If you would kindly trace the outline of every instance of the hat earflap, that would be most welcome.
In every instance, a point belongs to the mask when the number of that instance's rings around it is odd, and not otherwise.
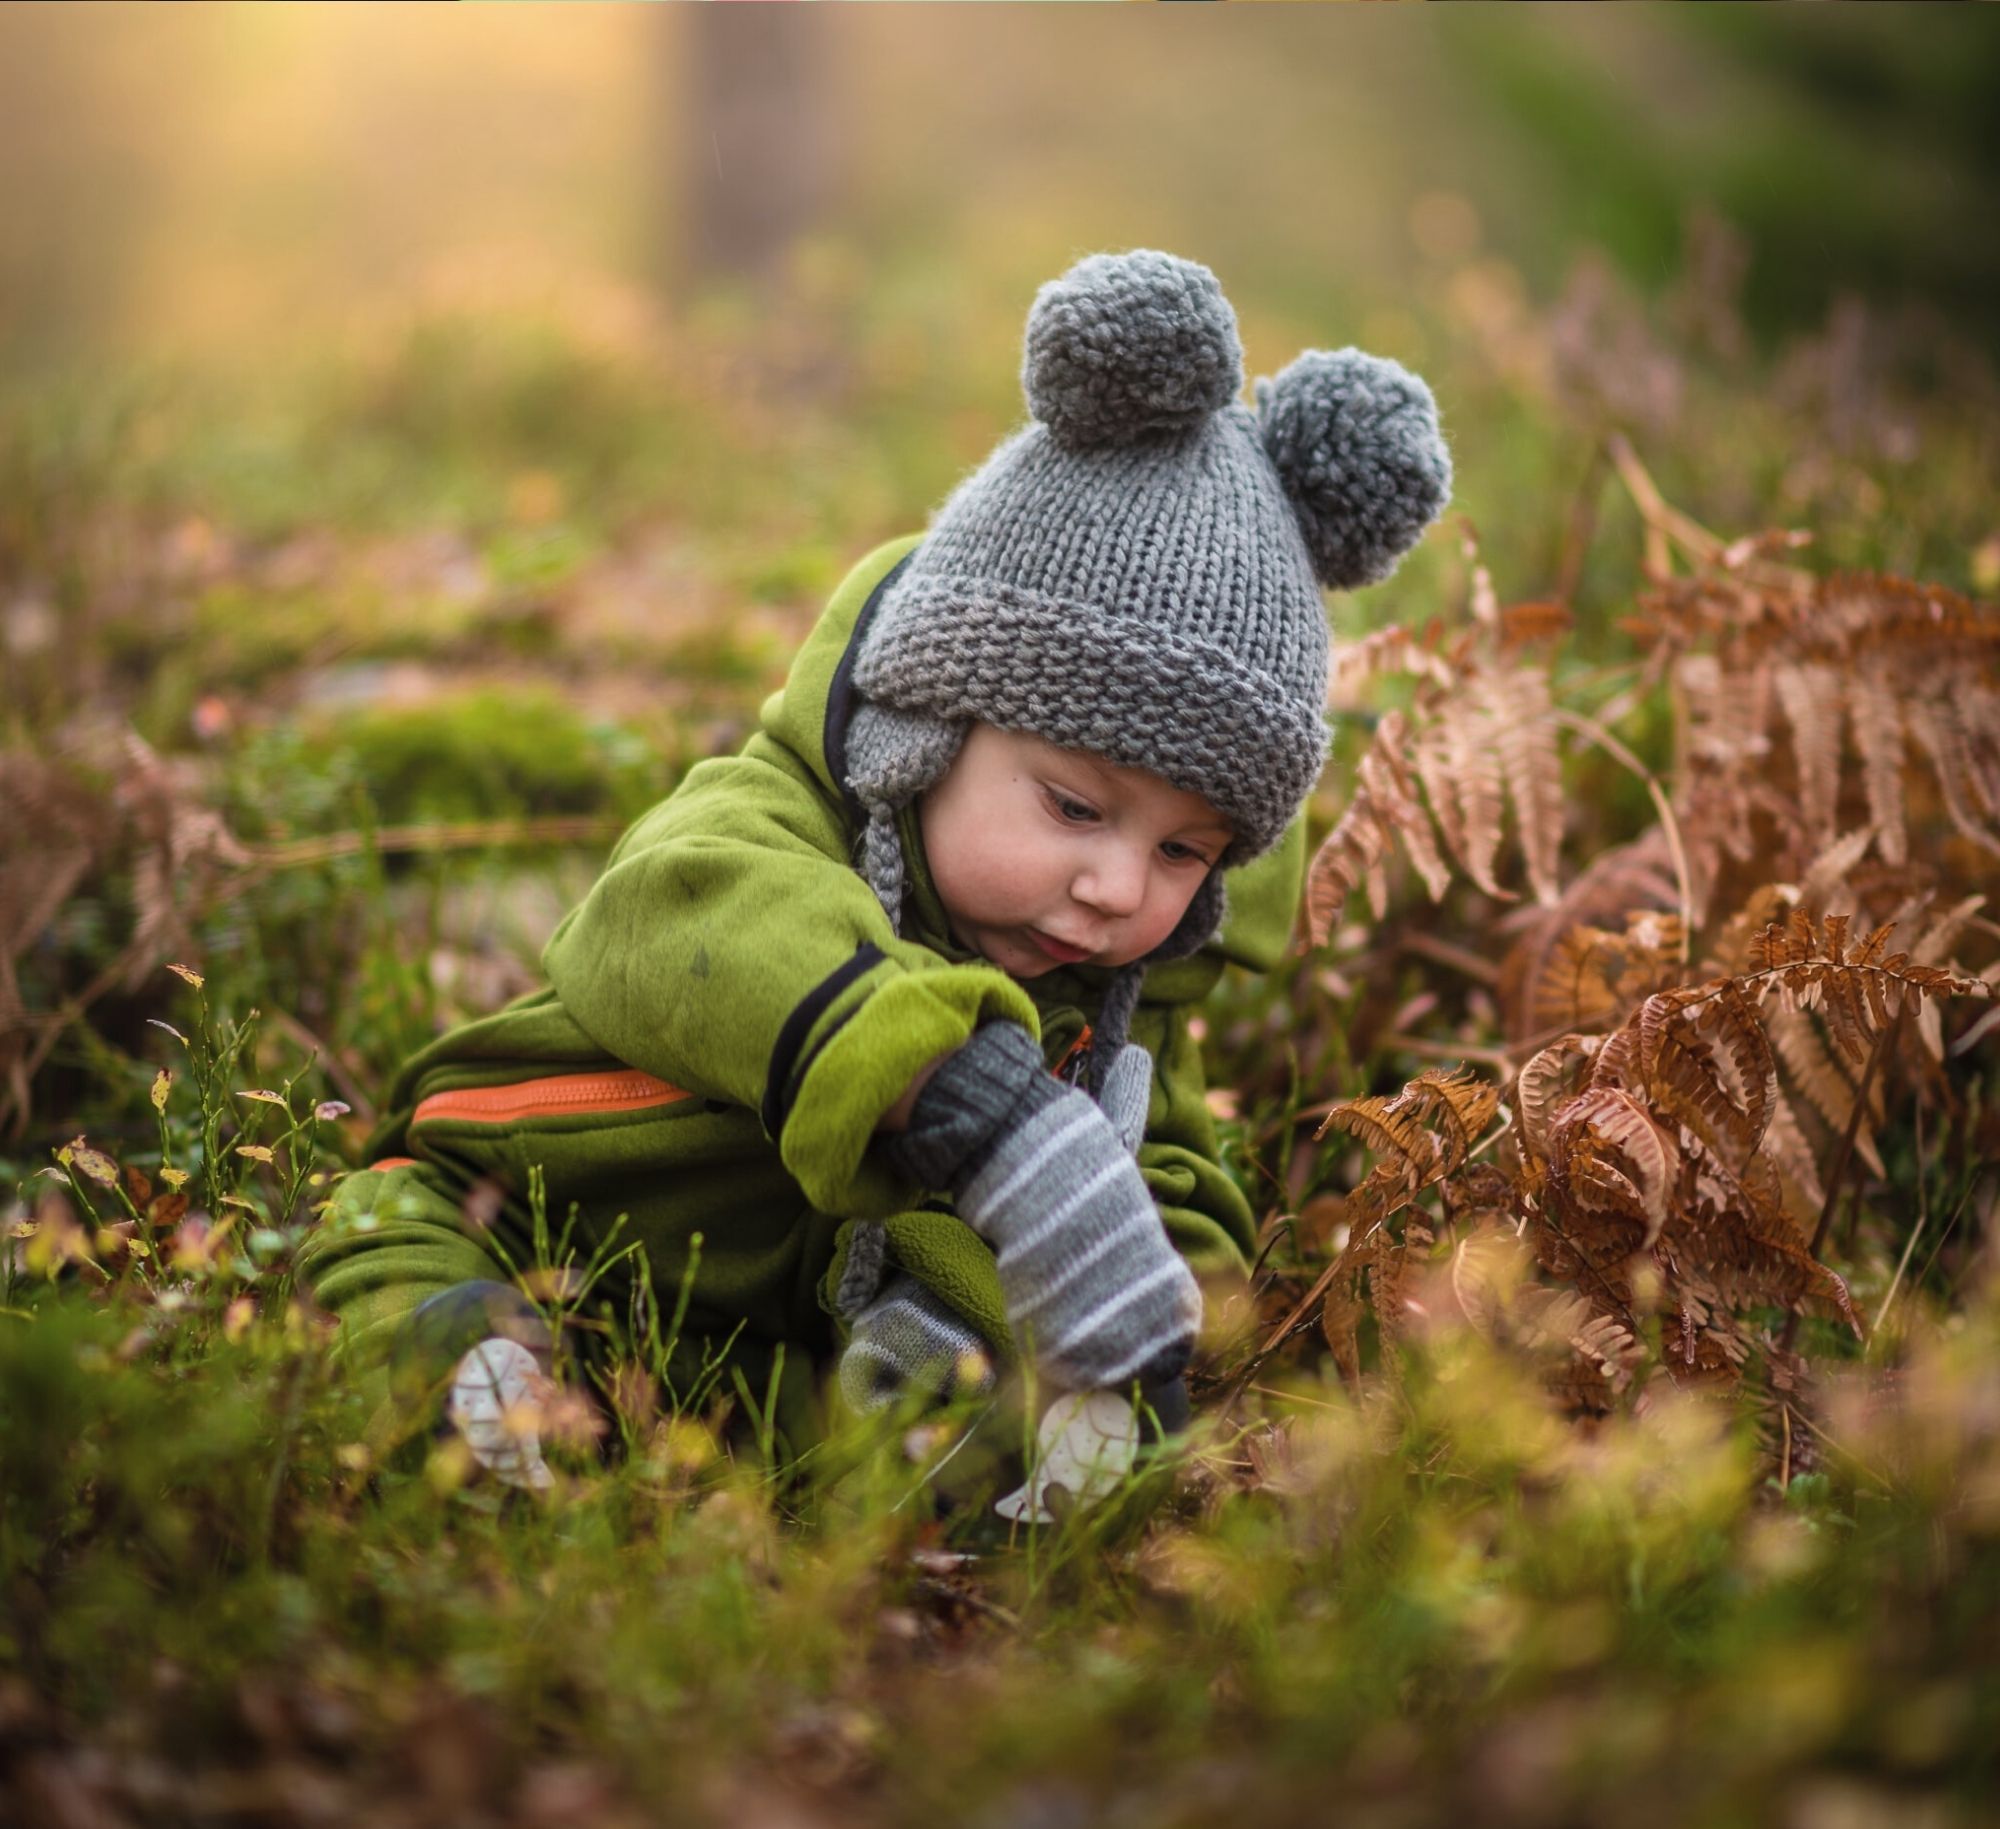
[[[862,871],[884,908],[893,930],[901,935],[901,911],[905,888],[904,862],[895,816],[948,771],[964,741],[967,725],[862,699],[857,703],[846,732],[846,756],[849,767],[845,784],[868,812],[863,841]]]
[[[1258,378],[1254,385],[1261,442],[1290,499],[1318,579],[1338,590],[1384,581],[1450,499],[1452,468],[1432,394],[1424,381],[1395,361],[1350,347],[1335,351],[1307,350],[1273,378]]]

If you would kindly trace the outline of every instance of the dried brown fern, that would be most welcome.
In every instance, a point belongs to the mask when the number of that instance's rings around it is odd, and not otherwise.
[[[1559,894],[1559,858],[1564,808],[1555,710],[1547,666],[1521,660],[1522,647],[1558,637],[1569,629],[1567,610],[1544,602],[1499,607],[1485,567],[1474,564],[1470,622],[1447,643],[1435,628],[1421,638],[1402,631],[1377,631],[1335,660],[1332,694],[1339,704],[1375,675],[1390,671],[1415,677],[1417,686],[1409,714],[1385,713],[1359,766],[1355,791],[1309,868],[1306,907],[1312,944],[1324,945],[1352,889],[1365,883],[1376,921],[1386,914],[1387,884],[1382,861],[1399,845],[1436,901],[1444,895],[1454,866],[1491,897],[1513,899],[1496,878],[1505,813],[1510,804],[1527,878],[1538,901],[1553,902]]]
[[[1438,901],[1459,875],[1493,901],[1521,882],[1536,902],[1499,918],[1515,940],[1497,976],[1511,1134],[1486,1162],[1461,1109],[1432,1083],[1335,1107],[1325,1127],[1365,1143],[1378,1161],[1343,1204],[1344,1246],[1263,1346],[1268,1353],[1314,1312],[1344,1374],[1358,1373],[1365,1316],[1392,1350],[1442,1262],[1457,1306],[1476,1325],[1526,1344],[1539,1311],[1563,1350],[1550,1384],[1571,1405],[1601,1410],[1645,1376],[1730,1385],[1756,1362],[1773,1392],[1795,1392],[1806,1372],[1769,1316],[1814,1307],[1857,1325],[1844,1284],[1816,1255],[1852,1158],[1880,1177],[1885,1088],[1897,1070],[1935,1092],[1949,1057],[1939,1003],[2000,989],[2000,966],[1964,963],[2000,935],[1979,911],[2000,841],[2000,614],[1952,593],[1873,574],[1813,575],[1786,561],[1804,536],[1778,532],[1725,544],[1667,506],[1628,448],[1611,452],[1649,527],[1647,586],[1625,626],[1642,645],[1636,680],[1593,716],[1559,696],[1548,657],[1523,650],[1567,631],[1560,606],[1502,606],[1476,554],[1462,626],[1373,635],[1341,670],[1343,693],[1389,670],[1412,682],[1407,709],[1379,721],[1348,805],[1310,870],[1310,932],[1322,943],[1362,883],[1380,920],[1399,855]],[[1659,815],[1656,826],[1562,881],[1559,735],[1568,729],[1644,781]],[[1660,779],[1611,733],[1659,685],[1670,693],[1672,758]],[[1494,1295],[1487,1268],[1528,1253],[1536,1274]]]
[[[1950,831],[1967,854],[1958,872],[1987,871],[2000,851],[2000,613],[1951,592],[1882,575],[1844,572],[1821,578],[1772,558],[1802,536],[1776,532],[1725,544],[1666,506],[1628,448],[1613,455],[1659,544],[1651,584],[1624,625],[1646,648],[1640,678],[1669,680],[1675,709],[1671,803],[1661,827],[1681,866],[1675,901],[1698,927],[1764,883],[1802,880],[1813,858],[1855,838],[1891,872],[1923,859],[1937,888],[1935,835]],[[1504,808],[1511,806],[1522,872],[1538,903],[1558,903],[1563,809],[1556,734],[1565,724],[1637,767],[1602,726],[1554,697],[1549,660],[1524,661],[1520,640],[1560,636],[1568,625],[1559,605],[1500,606],[1483,567],[1474,564],[1467,624],[1453,634],[1377,631],[1339,673],[1343,693],[1390,667],[1417,680],[1409,713],[1371,747],[1368,769],[1394,791],[1373,793],[1365,782],[1313,867],[1309,932],[1323,945],[1349,892],[1365,879],[1378,921],[1386,910],[1387,860],[1401,847],[1438,900],[1447,863],[1491,897],[1505,894],[1498,867]],[[1647,898],[1604,911],[1594,924],[1612,927]],[[1667,557],[1678,550],[1693,570],[1676,577]],[[1421,820],[1410,783],[1419,783],[1431,820]]]
[[[1890,930],[1879,926],[1857,941],[1845,916],[1810,918],[1795,908],[1739,944],[1742,970],[1647,992],[1605,1034],[1566,1033],[1530,1057],[1507,1089],[1515,1131],[1497,1163],[1474,1162],[1476,1140],[1497,1111],[1500,1088],[1434,1069],[1395,1093],[1337,1105],[1319,1129],[1357,1138],[1379,1159],[1345,1204],[1350,1237],[1291,1319],[1317,1302],[1323,1335],[1343,1375],[1359,1375],[1361,1324],[1372,1310],[1385,1351],[1403,1338],[1407,1281],[1449,1227],[1455,1247],[1496,1227],[1521,1235],[1547,1287],[1575,1306],[1561,1310],[1569,1357],[1551,1381],[1567,1403],[1601,1409],[1631,1384],[1650,1317],[1665,1317],[1657,1371],[1677,1382],[1733,1384],[1754,1357],[1797,1368],[1757,1315],[1815,1304],[1860,1329],[1843,1280],[1816,1259],[1799,1198],[1825,1200],[1820,1169],[1782,1092],[1779,1058],[1764,1025],[1817,1006],[1843,1053],[1875,1054],[1907,1008],[1948,996],[1989,994],[1981,980],[1889,950]],[[1465,1296],[1466,1260],[1453,1256],[1460,1308],[1479,1325],[1523,1309]],[[1646,943],[1654,967],[1662,963],[1660,916]]]

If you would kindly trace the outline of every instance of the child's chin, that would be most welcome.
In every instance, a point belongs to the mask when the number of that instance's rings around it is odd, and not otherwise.
[[[1017,979],[1025,980],[1038,978],[1059,969],[1059,964],[1027,938],[1009,936],[992,940],[977,948],[987,960]]]

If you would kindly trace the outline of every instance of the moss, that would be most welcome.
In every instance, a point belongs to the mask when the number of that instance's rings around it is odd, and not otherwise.
[[[381,820],[389,824],[579,813],[635,813],[664,788],[664,771],[648,745],[620,725],[586,717],[552,688],[488,686],[451,694],[419,706],[370,708],[313,721],[318,734],[347,750]]]

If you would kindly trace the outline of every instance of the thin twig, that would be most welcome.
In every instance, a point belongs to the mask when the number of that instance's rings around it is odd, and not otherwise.
[[[1640,511],[1643,528],[1644,553],[1642,564],[1647,576],[1657,582],[1666,582],[1672,576],[1672,560],[1665,519],[1672,512],[1623,434],[1613,432],[1607,442],[1607,448],[1620,477]]]
[[[1798,1420],[1825,1445],[1844,1457],[1886,1491],[1894,1493],[1895,1488],[1893,1482],[1852,1450],[1814,1423],[1810,1415],[1802,1409],[1798,1414]]]
[[[1398,950],[1444,965],[1489,988],[1497,985],[1500,978],[1499,967],[1479,954],[1432,935],[1418,931],[1400,935],[1397,942]]]
[[[1514,1072],[1513,1056],[1509,1051],[1467,1043],[1443,1043],[1392,1031],[1383,1038],[1380,1045],[1426,1059],[1455,1061],[1476,1060],[1492,1065],[1505,1075]]]
[[[1976,1181],[1969,1180],[1942,1229],[1938,1240],[1932,1248],[1915,1280],[1920,1284],[1927,1279],[1953,1234],[1970,1200]],[[1979,1255],[1975,1249],[1974,1260]],[[1963,1266],[1959,1274],[1963,1275]]]
[[[1729,549],[1721,539],[1684,512],[1667,502],[1624,434],[1614,431],[1606,441],[1610,457],[1641,515],[1646,531],[1646,571],[1662,583],[1671,577],[1670,539],[1699,564],[1729,567]],[[1811,585],[1812,575],[1802,569],[1760,560],[1747,560],[1736,568],[1744,578],[1799,589]]]
[[[1299,1393],[1286,1391],[1259,1383],[1252,1383],[1247,1388],[1262,1394],[1277,1398],[1283,1401],[1300,1403],[1308,1406],[1341,1411],[1348,1406],[1330,1403],[1325,1400],[1308,1397]]]
[[[1871,1335],[1878,1335],[1899,1288],[1917,1243],[1924,1229],[1925,1215],[1920,1213],[1918,1225],[1912,1229],[1892,1280],[1870,1328]]]
[[[25,1131],[30,1112],[33,1079],[61,1037],[93,1003],[126,977],[141,954],[136,942],[128,945],[80,991],[47,1017],[28,1017],[24,1021],[42,1027],[42,1034],[20,1064],[19,1090],[13,1097],[7,1127],[10,1134],[19,1135]]]
[[[1915,1136],[1915,1159],[1917,1167],[1919,1218],[1906,1243],[1890,1286],[1883,1299],[1871,1328],[1871,1334],[1878,1334],[1894,1300],[1917,1243],[1928,1224],[1928,1204],[1924,1170],[1925,1158],[1922,1121],[1923,1100],[1920,1094],[1914,1104]]]
[[[1816,1256],[1823,1242],[1838,1201],[1863,1119],[1867,1114],[1868,1097],[1874,1076],[1892,1041],[1901,1032],[1904,1010],[1899,1006],[1896,1018],[1877,1036],[1855,1088],[1853,1103],[1839,1149],[1828,1177],[1823,1205],[1808,1250]]]
[[[562,815],[533,818],[394,826],[337,833],[252,849],[248,872],[251,876],[328,862],[372,851],[387,854],[592,842],[619,835],[627,822],[613,815]]]

